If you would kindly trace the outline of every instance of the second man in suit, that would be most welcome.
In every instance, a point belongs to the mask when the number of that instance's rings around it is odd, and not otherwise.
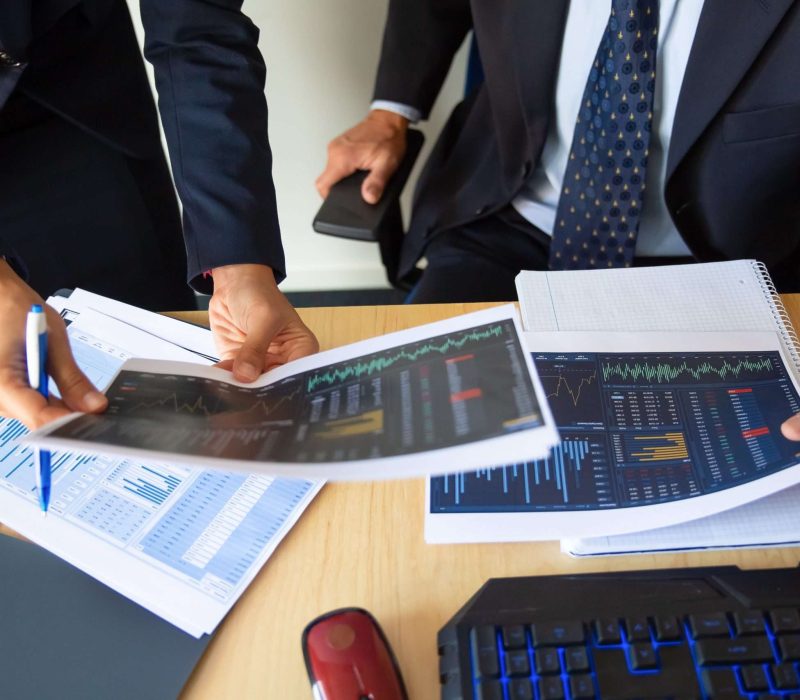
[[[781,291],[800,288],[800,90],[796,67],[800,61],[800,2],[740,0],[546,0],[541,2],[465,0],[391,0],[372,106],[366,119],[331,142],[327,167],[316,183],[323,197],[334,182],[357,169],[371,170],[362,190],[366,201],[375,201],[403,154],[406,125],[428,115],[457,49],[471,29],[480,51],[485,81],[455,108],[420,177],[398,276],[411,275],[423,255],[428,263],[409,300],[420,302],[515,299],[514,276],[522,269],[571,269],[756,257],[764,261]]]

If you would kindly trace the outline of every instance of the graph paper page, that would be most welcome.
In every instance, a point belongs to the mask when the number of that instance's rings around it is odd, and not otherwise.
[[[543,272],[522,272],[516,279],[525,330],[533,331],[777,331],[774,312],[754,260],[739,260],[730,262],[606,270]]]
[[[611,554],[619,554],[700,549],[797,544],[800,540],[800,484],[765,498],[719,514],[680,525],[626,535],[562,541],[562,550],[577,556]]]

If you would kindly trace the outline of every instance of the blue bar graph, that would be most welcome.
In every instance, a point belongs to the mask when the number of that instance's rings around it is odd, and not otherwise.
[[[480,469],[475,472],[436,477],[431,480],[431,512],[481,512],[553,510],[562,507],[578,508],[601,502],[613,503],[614,495],[606,455],[605,439],[594,435],[573,433],[562,435],[562,442],[552,449],[548,458],[524,463]]]

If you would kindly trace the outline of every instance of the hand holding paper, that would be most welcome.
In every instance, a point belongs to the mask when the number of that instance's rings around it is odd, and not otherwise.
[[[209,305],[210,326],[222,361],[219,366],[232,371],[238,381],[253,382],[261,373],[279,365],[315,353],[319,348],[316,338],[303,322],[283,294],[279,291],[271,269],[263,265],[229,265],[213,270],[214,293]]]

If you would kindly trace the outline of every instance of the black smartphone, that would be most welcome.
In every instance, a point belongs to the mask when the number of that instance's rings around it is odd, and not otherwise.
[[[389,181],[379,202],[375,204],[370,204],[364,201],[361,195],[361,187],[369,171],[358,171],[335,184],[314,218],[312,226],[316,232],[358,240],[371,241],[379,240],[377,234],[390,207],[399,197],[422,147],[424,140],[424,134],[416,129],[407,129],[407,145],[405,155],[398,169]]]

